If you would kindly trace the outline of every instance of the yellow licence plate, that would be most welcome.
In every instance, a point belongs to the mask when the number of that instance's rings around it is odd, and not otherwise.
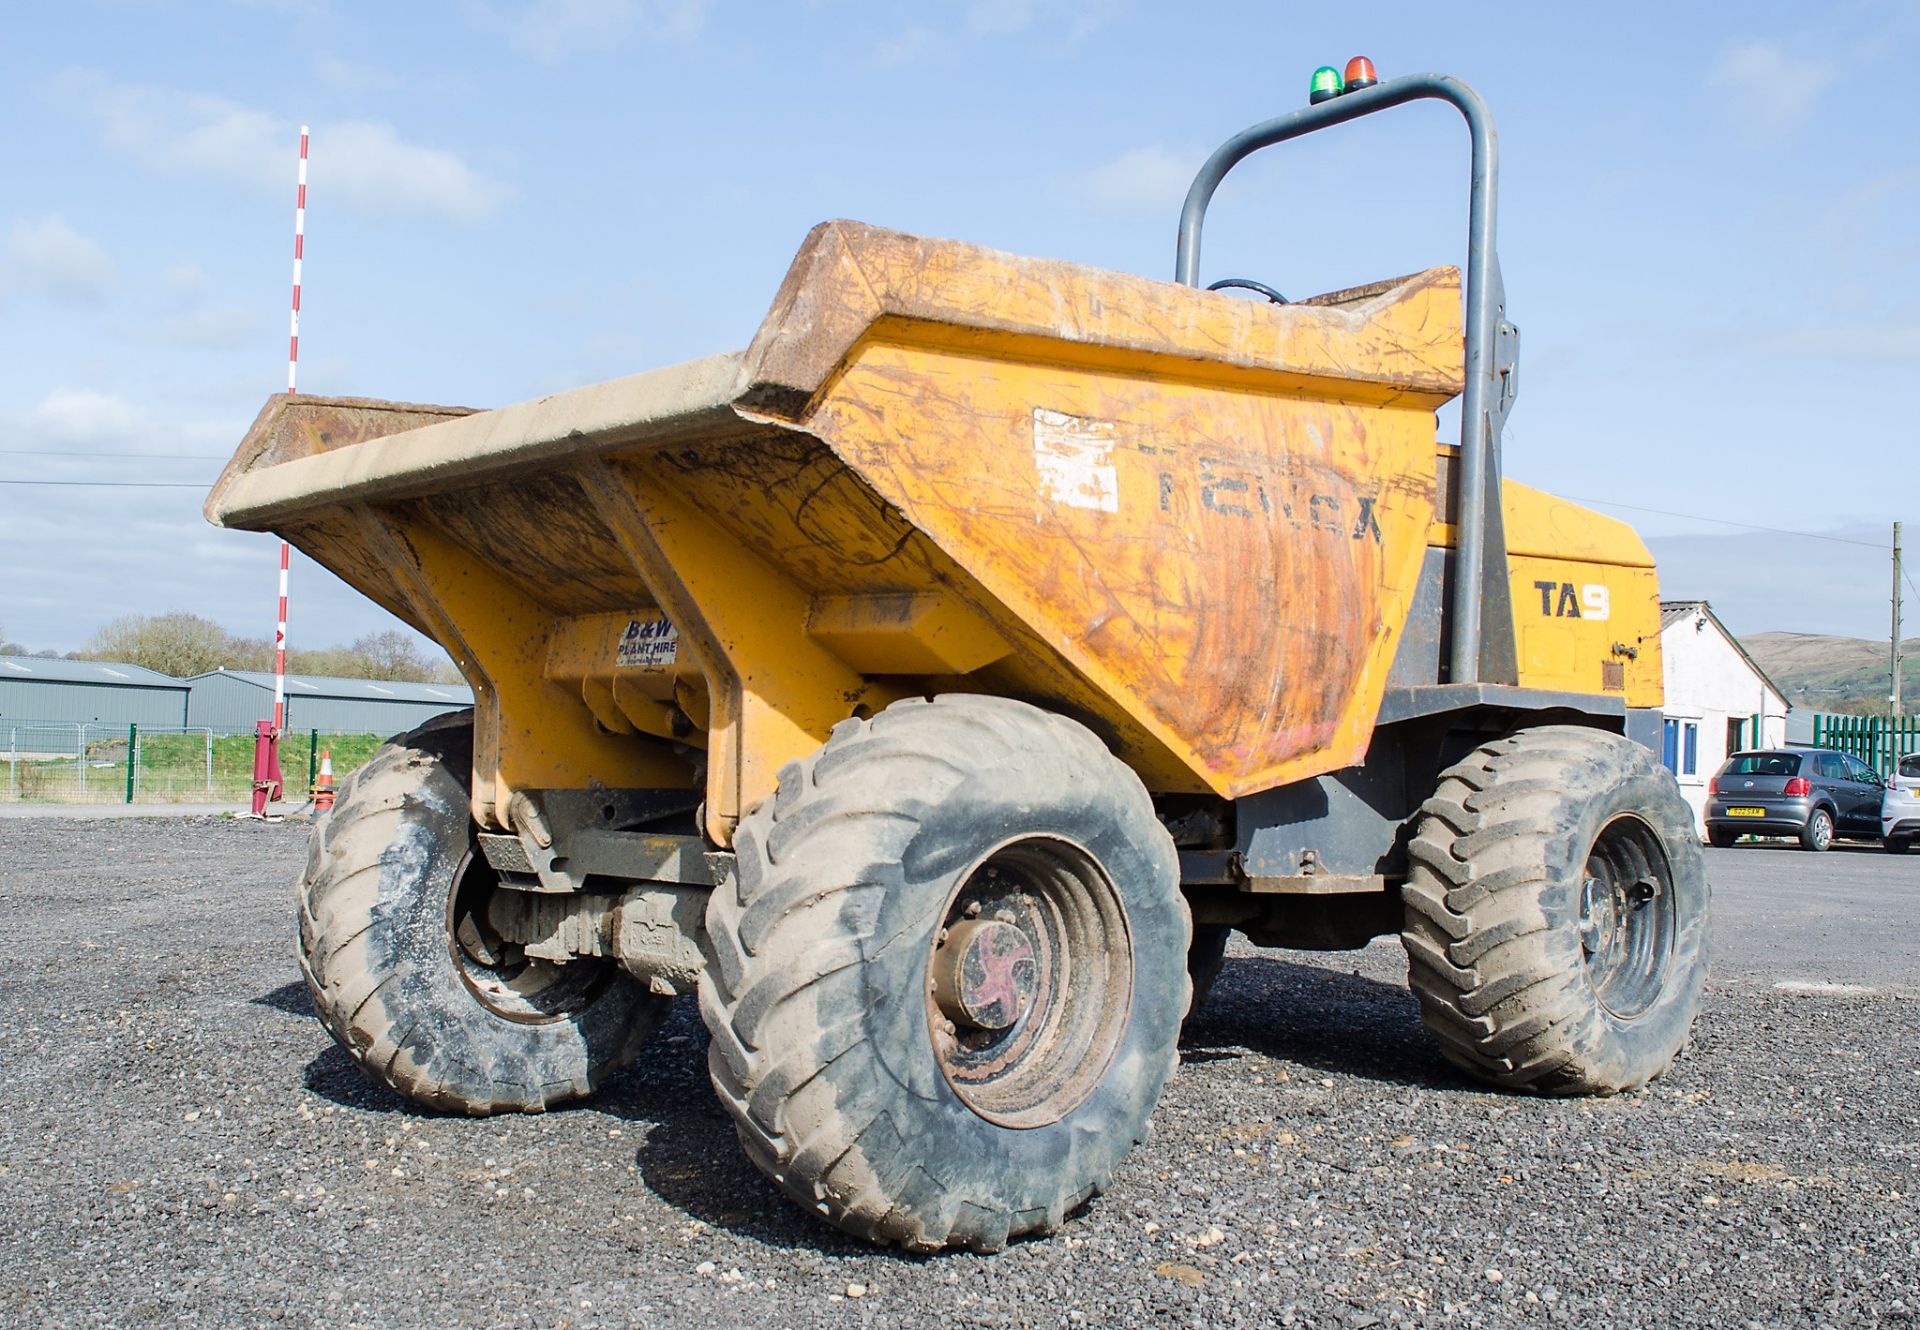
[[[1726,811],[1729,816],[1744,817],[1766,817],[1766,810],[1758,807],[1729,807]]]

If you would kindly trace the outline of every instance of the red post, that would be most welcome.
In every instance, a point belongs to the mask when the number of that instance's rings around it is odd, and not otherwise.
[[[254,757],[252,801],[249,815],[256,818],[264,817],[269,803],[283,797],[282,778],[278,755],[279,736],[271,720],[256,721],[256,744]]]

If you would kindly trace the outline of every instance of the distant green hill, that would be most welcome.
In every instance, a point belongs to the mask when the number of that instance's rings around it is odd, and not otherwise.
[[[1817,634],[1770,632],[1741,637],[1742,644],[1787,696],[1793,707],[1831,713],[1885,715],[1890,691],[1888,642]],[[1903,641],[1902,698],[1905,713],[1920,713],[1920,637]]]

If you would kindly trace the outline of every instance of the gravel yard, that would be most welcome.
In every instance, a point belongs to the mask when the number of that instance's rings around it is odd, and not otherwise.
[[[703,1031],[686,1001],[644,1064],[592,1105],[539,1117],[462,1121],[417,1113],[364,1080],[313,1019],[291,955],[291,890],[304,828],[185,818],[104,822],[0,820],[0,1325],[570,1326],[1508,1325],[1906,1325],[1920,1317],[1920,918],[1920,858],[1841,850],[1819,857],[1763,848],[1708,852],[1718,919],[1714,976],[1691,1054],[1647,1092],[1605,1101],[1541,1101],[1484,1092],[1450,1072],[1421,1033],[1396,942],[1330,957],[1236,949],[1156,1118],[1156,1132],[1099,1200],[1060,1234],[991,1256],[907,1258],[858,1245],[786,1204],[744,1159],[706,1085]]]

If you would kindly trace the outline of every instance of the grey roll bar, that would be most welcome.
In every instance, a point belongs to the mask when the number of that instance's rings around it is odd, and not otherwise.
[[[1255,125],[1228,139],[1203,163],[1186,196],[1179,225],[1175,281],[1198,287],[1202,228],[1215,189],[1236,164],[1256,151],[1415,100],[1441,100],[1455,107],[1466,121],[1471,137],[1471,180],[1465,302],[1465,364],[1456,513],[1456,554],[1449,599],[1450,645],[1448,680],[1452,683],[1517,683],[1502,515],[1498,497],[1500,432],[1517,389],[1517,333],[1503,318],[1504,296],[1496,248],[1497,140],[1491,117],[1479,96],[1467,85],[1446,75],[1420,74],[1385,81]],[[1496,610],[1491,640],[1483,631],[1484,611]]]

